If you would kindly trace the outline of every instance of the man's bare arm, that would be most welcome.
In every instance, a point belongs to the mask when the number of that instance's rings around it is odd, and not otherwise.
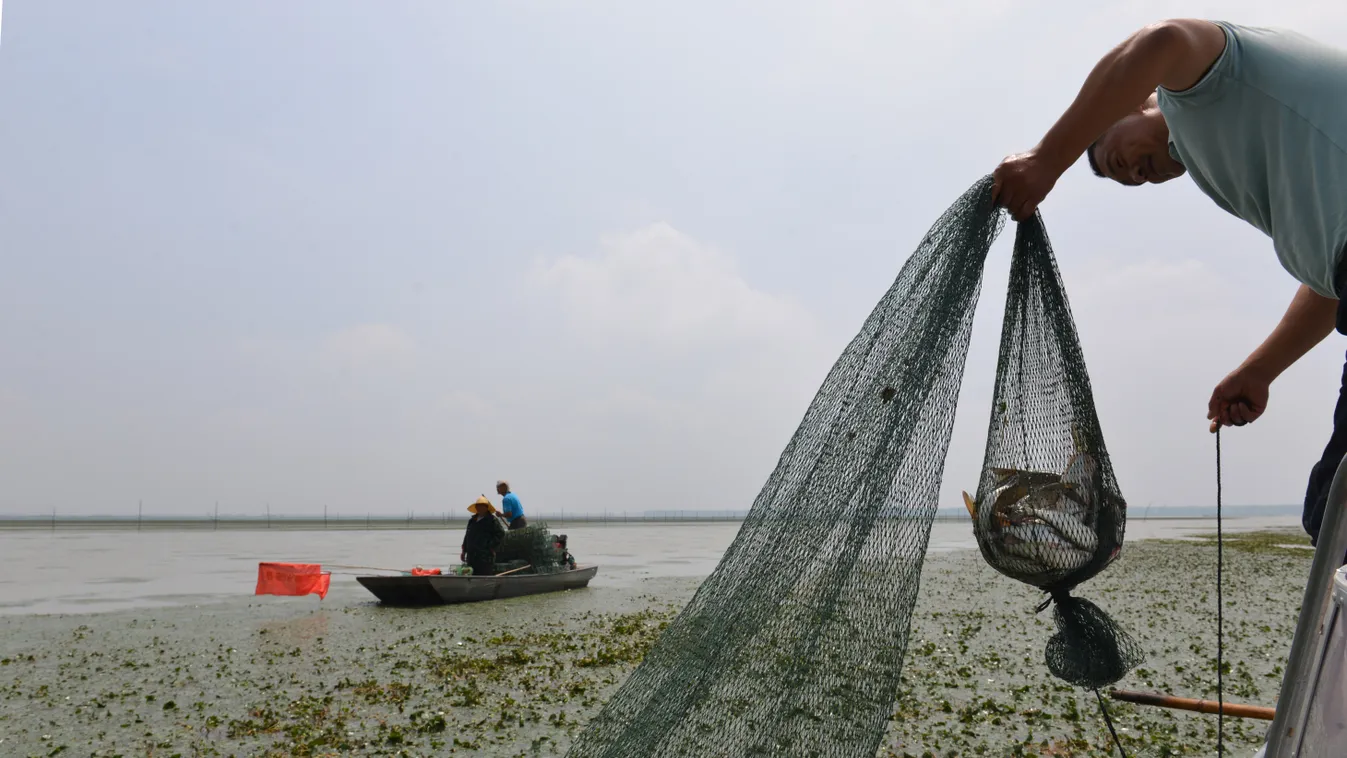
[[[1134,110],[1159,87],[1177,91],[1188,89],[1195,84],[1223,52],[1226,40],[1223,30],[1215,24],[1202,20],[1183,19],[1166,21],[1143,28],[1116,47],[1099,62],[1087,78],[1074,102],[1044,137],[1040,149],[1064,171],[1110,126]]]
[[[1318,294],[1307,286],[1302,284],[1278,325],[1268,337],[1246,360],[1241,368],[1252,369],[1272,381],[1327,337],[1335,329],[1338,301]]]
[[[1030,152],[1008,158],[996,169],[993,198],[1019,218],[1031,214],[1059,178],[1106,129],[1140,106],[1160,86],[1177,91],[1192,87],[1224,51],[1225,33],[1218,25],[1203,20],[1179,19],[1154,24],[1139,30],[1103,57],[1090,73],[1072,104]]]

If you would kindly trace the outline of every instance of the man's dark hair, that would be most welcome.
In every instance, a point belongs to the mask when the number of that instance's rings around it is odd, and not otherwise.
[[[1098,164],[1095,155],[1095,151],[1098,145],[1098,140],[1096,140],[1086,149],[1086,156],[1090,167],[1095,175],[1102,178],[1106,178]]]

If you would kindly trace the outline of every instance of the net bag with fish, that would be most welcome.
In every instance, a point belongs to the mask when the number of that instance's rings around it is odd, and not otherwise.
[[[828,374],[722,560],[628,678],[570,747],[569,756],[616,758],[679,756],[806,756],[836,758],[874,758],[892,717],[921,571],[936,508],[986,255],[1005,218],[991,203],[991,177],[983,177],[937,220]]]
[[[974,522],[974,533],[985,560],[1001,573],[1044,590],[1049,595],[1042,608],[1053,604],[1057,631],[1048,642],[1045,655],[1049,670],[1061,680],[1094,690],[1116,682],[1141,661],[1139,646],[1106,614],[1091,602],[1071,595],[1071,591],[1106,568],[1118,556],[1123,543],[1126,511],[1104,442],[1075,326],[1049,241],[1039,215],[1018,225],[1014,246],[991,417],[982,474],[976,499],[964,496]]]

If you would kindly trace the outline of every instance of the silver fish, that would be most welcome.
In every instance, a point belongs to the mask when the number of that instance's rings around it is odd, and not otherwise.
[[[1073,547],[1049,525],[1040,523],[1024,523],[1003,528],[1002,533],[1007,536],[1006,545],[1011,546],[1023,543],[1041,543],[1048,546],[1065,549]]]
[[[1078,452],[1072,455],[1060,478],[1064,482],[1076,488],[1086,489],[1092,485],[1094,478],[1098,472],[1098,465],[1092,455]]]
[[[997,562],[998,567],[1003,570],[1013,572],[1022,577],[1046,575],[1054,573],[1056,570],[1045,566],[1034,560],[1024,558],[1008,553],[1000,556]]]
[[[965,492],[965,502],[974,518],[987,522],[998,521],[1003,523],[1017,521],[1023,518],[1022,513],[1023,507],[1036,504],[1045,494],[1060,490],[1062,483],[1061,475],[1019,469],[991,468],[990,472],[995,477],[990,494],[983,503],[975,503]],[[1053,494],[1047,494],[1048,499],[1053,499]]]
[[[1007,541],[1004,547],[1005,551],[1014,556],[1032,561],[1047,568],[1065,571],[1073,571],[1082,567],[1090,561],[1092,555],[1075,547],[1055,535],[1051,528],[1043,525],[1036,525],[1027,528],[1038,530],[1046,530],[1046,534],[1034,534],[1038,538],[1031,541]],[[1026,528],[1022,526],[1008,529],[1022,529]],[[1052,534],[1051,538],[1046,538],[1048,534]]]
[[[1078,517],[1065,508],[1034,508],[1029,511],[1030,515],[1048,525],[1061,537],[1070,543],[1074,547],[1087,552],[1093,554],[1098,546],[1098,538],[1094,531],[1090,528]],[[1070,501],[1065,496],[1062,501]]]
[[[1022,469],[994,467],[988,469],[992,480],[984,498],[978,502],[964,492],[965,503],[981,534],[990,535],[1000,548],[999,569],[1025,576],[1074,571],[1088,564],[1099,547],[1099,538],[1092,526],[1101,494],[1100,467],[1096,458],[1087,452],[1082,431],[1074,423],[1071,430],[1076,449],[1060,474]]]
[[[1032,487],[1043,486],[1061,481],[1062,475],[1023,469],[991,467],[990,471],[996,478],[996,484],[1001,485],[1013,481],[1017,481],[1027,486]]]
[[[1072,455],[1061,476],[1061,480],[1071,493],[1073,498],[1078,500],[1083,509],[1092,508],[1099,484],[1097,479],[1098,465],[1094,458],[1088,454],[1079,452]]]

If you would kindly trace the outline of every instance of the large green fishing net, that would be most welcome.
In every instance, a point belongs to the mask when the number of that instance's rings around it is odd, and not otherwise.
[[[1005,219],[991,201],[991,177],[982,178],[938,219],[830,372],[722,560],[641,663],[572,745],[569,756],[620,758],[664,756],[874,756],[891,717],[951,433],[985,258]],[[1024,406],[1007,402],[1006,411],[1016,418],[1063,417],[1044,428],[1042,440],[1071,427],[1076,406]],[[1075,335],[1069,312],[1030,298],[1025,307],[1049,330],[1060,327]],[[1057,462],[1046,458],[1020,458],[989,444],[989,461],[1010,466]],[[1056,371],[1052,382],[1073,382],[1076,374]],[[1038,380],[1021,374],[1020,383]]]

